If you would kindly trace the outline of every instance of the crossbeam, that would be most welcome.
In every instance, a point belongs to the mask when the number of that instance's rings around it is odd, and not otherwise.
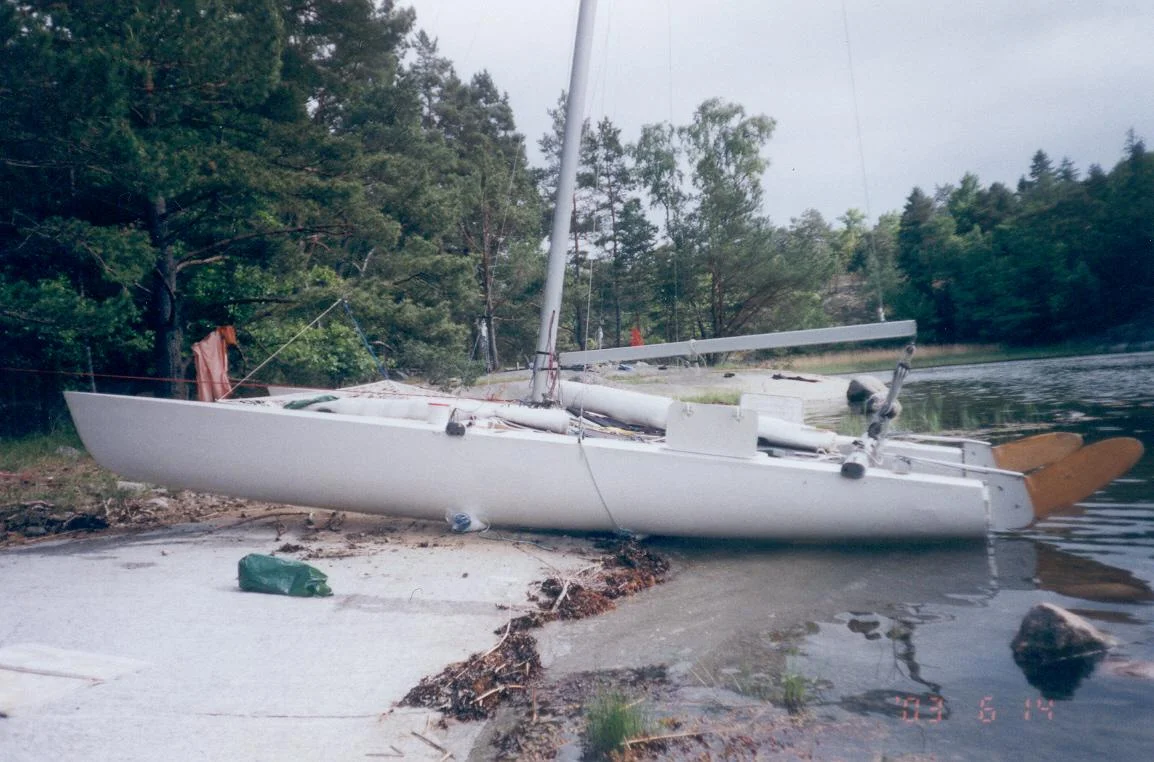
[[[761,334],[584,351],[562,352],[559,356],[560,365],[566,366],[628,361],[763,349],[796,347],[823,344],[877,340],[908,337],[916,335],[916,321],[909,320]]]

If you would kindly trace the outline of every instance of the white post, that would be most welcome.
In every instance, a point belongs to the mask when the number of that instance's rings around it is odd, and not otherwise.
[[[537,346],[533,364],[534,369],[530,398],[531,402],[541,402],[545,400],[549,376],[556,364],[555,351],[563,289],[572,201],[575,187],[584,109],[587,74],[593,35],[596,0],[581,0],[566,109],[562,152],[551,234],[547,276],[540,318]]]

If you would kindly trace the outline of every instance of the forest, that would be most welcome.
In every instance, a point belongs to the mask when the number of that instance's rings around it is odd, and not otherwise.
[[[241,343],[234,377],[265,364],[254,381],[333,386],[373,380],[384,370],[440,382],[524,364],[533,352],[564,100],[557,101],[550,135],[522,136],[500,85],[484,72],[463,81],[407,6],[366,0],[175,0],[171,2],[0,0],[0,435],[49,427],[61,413],[61,389],[86,387],[178,397],[187,394],[192,344],[219,325],[234,325]],[[918,319],[920,341],[1043,344],[1089,338],[1149,316],[1154,282],[1154,158],[1135,131],[1120,137],[1118,164],[1080,171],[1070,159],[1053,160],[1042,150],[1022,159],[1024,172],[1014,188],[968,175],[932,190],[912,189],[903,208],[870,220],[856,208],[831,221],[812,209],[785,223],[768,219],[762,208],[762,175],[772,156],[773,119],[717,98],[700,103],[689,124],[654,123],[627,137],[607,118],[591,118],[585,127],[567,279],[559,342],[565,348],[704,338],[886,319]],[[541,167],[529,163],[531,138],[546,158]]]

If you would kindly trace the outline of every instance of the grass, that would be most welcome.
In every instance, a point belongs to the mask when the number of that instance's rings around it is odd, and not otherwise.
[[[7,509],[17,510],[23,505],[42,502],[58,510],[77,511],[123,497],[113,474],[101,468],[83,451],[81,443],[72,429],[62,429],[53,433],[10,439],[0,439],[0,514]]]
[[[1032,405],[1019,409],[1004,407],[992,411],[976,409],[966,404],[965,400],[953,399],[947,405],[941,397],[932,397],[927,399],[903,400],[901,414],[891,426],[891,432],[915,432],[921,434],[964,433],[971,434],[996,432],[1001,430],[1044,429],[1052,423]],[[858,414],[840,415],[836,420],[836,430],[843,435],[858,436],[865,432],[870,420],[869,416]]]
[[[901,346],[858,348],[821,352],[799,352],[795,350],[779,350],[779,354],[768,356],[764,353],[735,353],[726,358],[718,357],[718,364],[709,366],[712,370],[758,367],[767,369],[788,370],[822,375],[892,371],[901,351]],[[919,344],[912,364],[917,368],[1091,355],[1109,351],[1106,347],[1099,345],[1069,343],[1036,347],[1013,347],[997,344]],[[626,384],[654,383],[653,377],[621,375],[615,379],[615,383]]]
[[[742,390],[710,390],[697,395],[682,397],[682,401],[691,403],[708,404],[739,405],[742,394]]]
[[[946,344],[942,345],[919,345],[913,361],[914,367],[931,367],[1085,355],[1100,352],[1100,347],[1069,344],[1018,348],[995,344]],[[853,349],[809,354],[793,354],[760,363],[766,367],[782,368],[818,374],[830,374],[892,370],[897,360],[900,349],[894,347]]]
[[[82,445],[74,430],[69,428],[58,430],[48,434],[31,435],[18,438],[0,438],[0,471],[15,471],[30,467],[49,460],[59,459],[61,447],[82,450]]]
[[[902,402],[902,413],[891,426],[891,430],[901,430],[912,431],[922,434],[937,434],[948,429],[943,424],[942,409],[940,400],[933,399],[920,403],[912,403]],[[866,430],[870,421],[870,416],[855,413],[840,416],[837,420],[837,433],[853,436],[861,436]]]
[[[636,701],[629,701],[623,694],[610,692],[596,697],[587,710],[583,736],[585,755],[588,759],[609,759],[613,753],[622,749],[627,741],[646,735],[648,723],[646,716]]]
[[[782,675],[781,686],[781,700],[783,705],[790,714],[799,714],[804,710],[811,699],[811,683],[809,679],[797,673],[788,672]]]

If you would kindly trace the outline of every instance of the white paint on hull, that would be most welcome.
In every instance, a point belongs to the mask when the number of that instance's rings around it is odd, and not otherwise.
[[[586,531],[623,529],[648,534],[807,540],[885,539],[896,540],[984,536],[988,528],[986,490],[981,481],[923,474],[897,474],[875,468],[861,481],[841,478],[837,462],[775,458],[759,453],[743,459],[672,451],[659,444],[574,437],[540,432],[470,429],[464,437],[447,436],[442,427],[421,421],[361,417],[255,407],[69,392],[66,396],[81,439],[97,462],[129,479],[256,499],[343,510],[441,520],[449,513],[464,512],[495,525]]]

